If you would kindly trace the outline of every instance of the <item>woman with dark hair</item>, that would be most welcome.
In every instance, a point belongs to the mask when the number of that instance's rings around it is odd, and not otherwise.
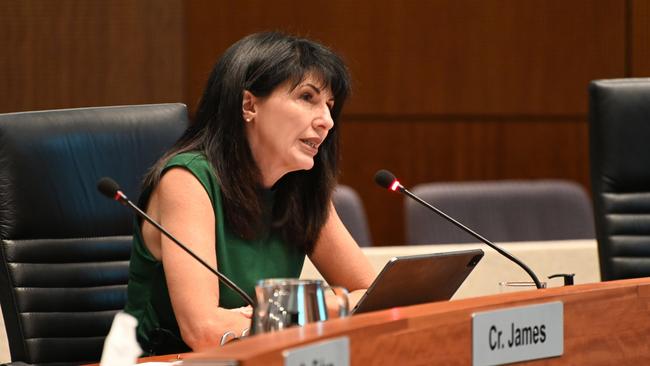
[[[374,278],[372,267],[341,222],[331,202],[338,171],[339,149],[337,122],[349,90],[349,75],[341,59],[328,49],[314,42],[277,33],[259,33],[243,38],[228,49],[215,66],[209,78],[194,122],[177,142],[154,166],[146,177],[140,202],[149,214],[211,265],[216,267],[252,297],[256,281],[265,278],[298,278],[306,254],[328,282],[351,290],[351,304],[355,303]],[[126,311],[138,319],[138,339],[147,354],[167,353],[203,349],[217,345],[225,332],[240,333],[250,325],[250,314],[236,309],[245,305],[243,300],[148,223],[137,222],[131,260]]]

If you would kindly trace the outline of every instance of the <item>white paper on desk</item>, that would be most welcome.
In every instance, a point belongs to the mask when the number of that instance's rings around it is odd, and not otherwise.
[[[137,319],[126,313],[120,312],[115,317],[108,335],[105,341],[101,359],[100,366],[122,366],[135,365],[138,357],[141,355],[142,351],[137,341],[136,335]]]

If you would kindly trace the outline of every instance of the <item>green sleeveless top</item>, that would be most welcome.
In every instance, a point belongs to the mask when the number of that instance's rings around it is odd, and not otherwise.
[[[266,229],[256,240],[243,240],[229,230],[224,219],[220,186],[211,165],[202,154],[195,152],[177,154],[165,165],[165,171],[173,167],[180,167],[188,170],[198,179],[209,195],[215,215],[215,223],[217,262],[219,271],[232,280],[250,296],[254,298],[254,287],[258,280],[266,278],[296,278],[300,275],[305,257],[305,252],[282,241],[277,232],[270,229],[270,214],[264,220]],[[142,238],[140,222],[136,219],[129,270],[128,295],[125,311],[135,317],[138,321],[137,333],[139,342],[146,354],[170,353],[188,351],[189,347],[181,340],[179,328],[171,306],[162,263],[154,258],[148,250]],[[219,283],[219,306],[225,308],[234,308],[247,305],[234,291]],[[265,211],[270,213],[273,204],[273,193],[268,190],[265,194],[267,207]],[[144,205],[149,199],[150,190],[143,193],[139,204]],[[198,262],[196,270],[204,270]]]

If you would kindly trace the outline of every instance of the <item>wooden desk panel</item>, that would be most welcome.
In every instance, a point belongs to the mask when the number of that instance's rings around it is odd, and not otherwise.
[[[229,359],[238,360],[240,366],[259,365],[283,365],[282,351],[302,345],[344,335],[350,337],[351,365],[380,365],[471,364],[471,319],[474,312],[555,301],[564,302],[564,356],[525,363],[548,364],[587,364],[591,365],[632,364],[647,364],[650,359],[650,349],[647,344],[650,334],[650,278],[588,284],[489,296],[414,306],[358,315],[350,318],[338,319],[272,334],[258,335],[213,351],[189,355],[185,365],[199,364],[208,360]]]

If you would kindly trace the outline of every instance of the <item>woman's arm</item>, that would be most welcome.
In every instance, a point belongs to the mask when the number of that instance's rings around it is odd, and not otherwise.
[[[219,308],[219,288],[217,278],[194,259],[166,237],[157,231],[150,224],[145,224],[142,229],[145,243],[153,255],[163,263],[170,299],[183,341],[195,351],[201,350],[219,345],[221,337],[226,331],[233,331],[239,334],[250,325],[250,320],[239,312]],[[217,265],[216,257],[215,215],[208,195],[204,188],[192,173],[182,168],[173,168],[164,174],[160,182],[153,192],[146,211],[160,222],[163,226],[189,248],[215,269]]]
[[[323,228],[310,258],[312,262],[330,285],[342,286],[350,291],[350,308],[354,307],[374,279],[376,275],[369,262],[341,221],[332,203],[330,203],[328,218]]]

